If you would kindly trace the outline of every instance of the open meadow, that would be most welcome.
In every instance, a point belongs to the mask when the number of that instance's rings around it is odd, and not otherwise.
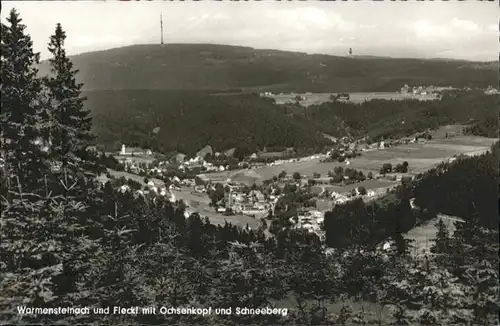
[[[345,192],[350,191],[359,187],[364,187],[368,190],[383,188],[390,188],[394,186],[397,182],[386,180],[381,180],[373,179],[371,180],[367,180],[360,182],[348,185],[343,186],[333,185],[325,185],[325,188],[331,191],[341,193]]]
[[[446,132],[450,134],[461,130],[461,126],[445,126],[433,132],[433,139],[425,143],[415,143],[380,149],[364,151],[361,156],[349,160],[349,164],[335,162],[321,163],[319,158],[306,161],[293,162],[275,166],[267,166],[254,170],[248,169],[206,174],[209,178],[215,181],[221,181],[230,178],[234,181],[249,184],[258,184],[277,175],[282,171],[289,173],[299,172],[304,178],[311,178],[315,172],[320,173],[324,177],[337,166],[355,168],[366,173],[370,172],[377,174],[384,163],[390,163],[394,166],[405,161],[409,162],[409,173],[415,175],[426,171],[453,156],[462,154],[469,155],[476,155],[486,152],[496,140],[492,138],[460,135],[449,138],[445,137]],[[366,189],[377,187],[370,185]]]
[[[325,184],[316,185],[311,188],[310,192],[317,195],[321,194],[325,190],[332,192],[342,193],[350,191],[359,187],[363,187],[367,189],[367,190],[391,188],[399,182],[382,179],[367,179],[367,180],[347,185]]]
[[[437,230],[436,224],[441,218],[447,227],[451,235],[455,229],[454,223],[457,221],[462,221],[460,219],[442,214],[438,214],[438,216],[410,230],[405,236],[406,239],[414,240],[413,246],[414,246],[412,254],[416,255],[420,255],[429,253],[432,246],[436,237],[438,229]]]
[[[360,157],[355,158],[350,161],[350,167],[366,171],[378,172],[384,163],[391,163],[393,166],[404,161],[409,162],[409,173],[416,174],[424,172],[443,161],[455,155],[465,154],[468,155],[477,155],[486,152],[491,146],[494,143],[495,139],[471,136],[458,136],[453,138],[437,139],[432,140],[424,144],[408,144],[379,150],[367,151]]]

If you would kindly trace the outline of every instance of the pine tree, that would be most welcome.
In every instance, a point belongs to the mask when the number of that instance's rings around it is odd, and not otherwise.
[[[434,241],[435,243],[431,249],[431,252],[440,254],[447,253],[449,249],[450,243],[450,239],[449,232],[446,225],[444,223],[442,219],[438,219],[440,220],[436,223],[436,226],[438,230],[436,235],[436,239]]]
[[[481,217],[474,204],[471,204],[471,212],[468,218],[466,218],[464,222],[455,222],[456,229],[453,234],[454,260],[458,266],[470,265],[481,261],[485,259],[489,261],[492,265],[497,265],[498,255],[498,231],[488,229],[482,226],[481,221]]]
[[[79,70],[73,69],[73,65],[67,56],[64,47],[66,35],[60,24],[57,24],[54,35],[51,36],[48,48],[53,57],[49,60],[51,67],[51,75],[44,78],[44,82],[49,98],[47,105],[49,109],[52,123],[50,127],[51,153],[52,159],[61,163],[62,170],[69,169],[73,175],[77,174],[81,177],[85,175],[92,177],[103,172],[103,167],[98,164],[98,156],[88,148],[94,144],[95,138],[91,131],[92,122],[89,111],[84,108],[84,102],[86,98],[81,95],[82,84],[76,83],[76,75]]]
[[[47,198],[31,193],[24,192],[19,182],[16,190],[11,190],[8,199],[2,197],[0,225],[0,312],[0,324],[17,324],[22,317],[17,313],[16,306],[31,306],[42,307],[55,301],[53,278],[62,272],[62,266],[57,258],[62,252],[62,246],[47,230],[47,225],[53,223],[47,211],[47,202],[52,198]],[[25,320],[34,321],[37,316],[28,316]],[[42,322],[41,318],[35,321]]]
[[[0,291],[4,298],[0,298],[0,304],[20,305],[25,304],[40,307],[50,304],[67,305],[76,305],[87,299],[95,282],[91,280],[95,272],[100,266],[95,264],[102,255],[93,232],[100,228],[95,218],[99,218],[94,209],[90,215],[89,205],[95,205],[97,188],[87,182],[90,178],[82,177],[84,170],[92,170],[95,164],[87,165],[88,160],[92,161],[86,150],[91,140],[88,113],[81,111],[80,86],[75,84],[73,71],[57,39],[65,38],[60,28],[53,39],[55,59],[53,60],[55,77],[45,79],[46,87],[42,93],[42,82],[36,78],[37,70],[32,66],[38,62],[38,55],[33,53],[30,37],[23,34],[24,27],[14,9],[8,19],[10,26],[2,25],[2,138],[6,157],[5,168],[9,174],[8,183],[16,186],[5,187],[8,195],[3,197],[0,235],[2,239],[1,264]],[[64,166],[60,174],[51,173],[48,159],[64,161]],[[56,140],[47,154],[36,141],[45,143]],[[70,125],[63,125],[57,121],[70,121]],[[50,131],[55,131],[56,138],[51,137]],[[87,184],[83,187],[82,178]],[[4,307],[13,311],[12,307]]]
[[[22,24],[17,12],[14,8],[7,19],[9,25],[1,24],[1,74],[2,78],[1,85],[1,124],[0,128],[2,145],[2,153],[4,157],[4,175],[8,184],[15,184],[17,177],[25,192],[39,193],[44,183],[44,179],[50,166],[46,163],[46,155],[42,148],[43,112],[40,99],[41,93],[41,83],[37,76],[35,65],[39,63],[39,54],[33,52],[32,41],[29,35],[25,34],[26,26]]]
[[[476,324],[492,324],[498,320],[500,296],[500,288],[498,280],[499,276],[498,269],[498,261],[496,266],[492,266],[488,261],[484,260],[468,267],[464,275],[468,289],[469,298],[468,305],[473,310],[474,322]]]
[[[47,208],[51,220],[46,226],[47,232],[51,234],[51,238],[61,246],[62,250],[58,257],[58,261],[63,265],[62,273],[53,279],[59,305],[77,305],[88,296],[82,293],[88,290],[92,290],[92,282],[89,282],[89,273],[92,269],[97,267],[95,262],[103,255],[100,240],[93,231],[100,229],[100,224],[93,217],[89,208],[90,199],[83,197],[79,194],[79,183],[69,181],[68,175],[65,170],[64,177],[59,182],[63,191]]]

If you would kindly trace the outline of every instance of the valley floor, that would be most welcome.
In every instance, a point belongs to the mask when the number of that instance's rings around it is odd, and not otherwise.
[[[254,170],[237,170],[206,174],[213,181],[225,180],[229,178],[234,182],[258,183],[276,176],[283,170],[291,174],[297,172],[307,178],[312,176],[314,172],[320,173],[323,178],[338,165],[363,171],[366,175],[369,171],[376,175],[384,163],[390,163],[394,166],[406,160],[409,164],[409,173],[415,175],[426,171],[453,156],[462,154],[469,155],[478,155],[487,151],[497,139],[491,138],[461,135],[450,138],[445,138],[445,133],[460,130],[463,126],[445,126],[431,133],[434,139],[422,144],[416,143],[363,152],[361,156],[349,160],[349,165],[341,163],[321,163],[321,158],[300,161],[274,166],[267,166]],[[362,186],[369,189],[382,187],[375,182]],[[349,191],[349,186],[345,186],[345,191]],[[362,185],[358,183],[356,187]]]
[[[445,126],[432,133],[433,139],[426,143],[420,144],[416,143],[397,146],[384,149],[365,151],[362,156],[351,159],[349,165],[338,163],[321,163],[323,155],[313,159],[300,159],[299,161],[275,166],[268,165],[259,169],[251,170],[246,169],[205,174],[214,182],[226,181],[229,177],[232,181],[246,183],[250,185],[254,182],[258,184],[277,175],[284,170],[288,173],[298,172],[305,178],[311,178],[314,172],[320,173],[323,178],[337,166],[348,167],[363,171],[366,175],[369,171],[376,175],[384,163],[391,163],[393,166],[407,160],[409,164],[409,174],[414,175],[424,172],[455,155],[477,155],[487,151],[495,139],[480,137],[459,135],[448,139],[445,134],[459,133],[463,126]],[[255,217],[240,215],[226,216],[216,212],[209,204],[209,196],[193,193],[191,187],[181,187],[179,191],[174,189],[173,193],[177,199],[182,199],[186,204],[188,213],[197,212],[201,215],[209,217],[212,223],[218,225],[224,224],[226,220],[231,223],[243,227],[256,228],[261,225],[260,218],[264,217],[265,213]],[[382,179],[378,180],[374,179],[348,185],[321,185],[314,187],[312,191],[317,195],[326,190],[343,193],[362,186],[376,194],[366,200],[385,195],[387,189],[395,187],[399,182]],[[427,250],[435,234],[434,220],[410,230],[407,237],[416,241],[417,251]],[[134,174],[110,170],[109,172],[115,177],[124,176],[143,184],[144,178]],[[318,199],[317,204],[317,209],[324,212],[332,208],[332,200]],[[162,180],[151,178],[155,183],[163,184]],[[445,222],[451,218],[445,216]]]

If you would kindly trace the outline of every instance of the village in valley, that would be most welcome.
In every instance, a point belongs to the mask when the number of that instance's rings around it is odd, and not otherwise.
[[[161,2],[10,1],[1,16],[0,212],[0,325],[65,324],[218,326],[223,325],[380,325],[499,325],[499,237],[500,127],[497,53],[498,19],[493,3],[412,1],[399,3],[358,1],[338,2]]]
[[[341,205],[359,198],[368,203],[393,191],[398,185],[410,182],[427,170],[443,162],[452,162],[462,155],[477,155],[487,151],[492,139],[477,140],[463,134],[463,126],[445,126],[436,131],[429,130],[398,139],[388,139],[375,142],[366,137],[356,139],[352,137],[330,138],[331,146],[326,152],[298,158],[293,149],[272,153],[267,152],[254,153],[240,161],[233,157],[234,149],[223,152],[215,152],[209,144],[200,149],[193,158],[180,153],[167,158],[160,153],[154,153],[150,150],[122,145],[121,151],[106,154],[115,158],[114,169],[108,169],[109,176],[126,178],[134,181],[135,185],[124,184],[120,188],[122,192],[133,191],[138,195],[155,194],[166,197],[173,203],[181,199],[186,205],[185,217],[195,212],[209,217],[212,223],[221,224],[227,222],[247,228],[271,227],[277,206],[283,205],[279,200],[291,204],[284,199],[288,191],[302,194],[297,208],[284,226],[305,229],[324,239],[323,223],[325,212],[329,211],[336,205]],[[417,208],[411,199],[411,208]],[[284,227],[283,223],[276,223],[280,227]],[[107,177],[100,179],[106,183]],[[440,151],[445,146],[449,149]]]

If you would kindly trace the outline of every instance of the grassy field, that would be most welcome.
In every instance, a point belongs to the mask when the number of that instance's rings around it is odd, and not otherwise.
[[[464,154],[478,154],[486,152],[497,139],[461,135],[450,138],[445,138],[446,133],[450,134],[461,130],[462,126],[447,126],[433,132],[433,139],[425,144],[409,144],[378,150],[364,151],[362,156],[351,159],[349,165],[338,163],[321,163],[319,159],[307,161],[287,163],[277,166],[267,166],[254,170],[239,170],[207,174],[208,177],[214,180],[223,180],[230,178],[234,181],[250,184],[254,182],[258,184],[277,175],[284,170],[288,173],[299,172],[304,178],[311,178],[314,172],[320,173],[323,178],[337,166],[355,168],[366,173],[371,172],[377,174],[384,163],[390,163],[394,166],[406,160],[409,164],[409,174],[416,174],[424,172],[455,155]],[[377,188],[377,186],[369,184],[366,188]],[[354,187],[360,186],[357,183]]]
[[[410,144],[378,150],[369,151],[363,152],[362,156],[351,159],[349,165],[337,163],[321,163],[317,160],[301,163],[292,163],[276,167],[267,167],[256,172],[266,178],[278,174],[281,170],[285,170],[290,173],[298,172],[302,175],[310,177],[315,171],[324,176],[338,166],[354,168],[366,172],[378,173],[384,163],[390,163],[394,166],[405,161],[409,163],[410,173],[415,174],[425,172],[433,166],[441,162],[454,155],[465,154],[479,154],[488,150],[495,140],[494,139],[468,136],[459,136],[454,138],[432,140],[425,144]]]
[[[399,182],[385,180],[381,180],[373,179],[371,180],[367,180],[357,183],[346,185],[332,185],[330,184],[318,185],[311,187],[310,192],[316,195],[320,194],[323,190],[323,189],[340,193],[344,193],[345,192],[350,191],[359,187],[365,187],[367,190],[383,188],[389,188],[393,186]]]
[[[388,188],[394,186],[397,182],[385,180],[379,180],[374,179],[370,180],[366,180],[361,182],[343,186],[332,185],[328,185],[324,187],[331,191],[339,192],[340,193],[350,191],[359,187],[364,187],[368,190],[382,188]]]
[[[395,92],[387,92],[365,93],[358,93],[349,93],[350,97],[349,102],[354,103],[360,103],[374,99],[395,100],[417,99],[420,100],[434,100],[437,98],[432,95],[422,96],[418,96],[411,94],[403,94]],[[277,104],[282,104],[286,103],[290,101],[295,102],[295,97],[298,95],[302,96],[306,98],[305,100],[298,102],[303,106],[319,105],[324,102],[330,101],[330,95],[333,93],[314,93],[308,95],[303,93],[301,94],[281,94],[270,96],[275,99]]]
[[[438,217],[428,221],[421,225],[414,228],[408,232],[405,236],[405,238],[410,239],[414,241],[413,246],[415,247],[412,253],[418,255],[428,253],[434,242],[438,230],[435,224],[441,219],[442,219],[445,224],[450,232],[451,233],[455,230],[454,223],[456,221],[460,221],[459,219],[445,215],[440,214]]]

